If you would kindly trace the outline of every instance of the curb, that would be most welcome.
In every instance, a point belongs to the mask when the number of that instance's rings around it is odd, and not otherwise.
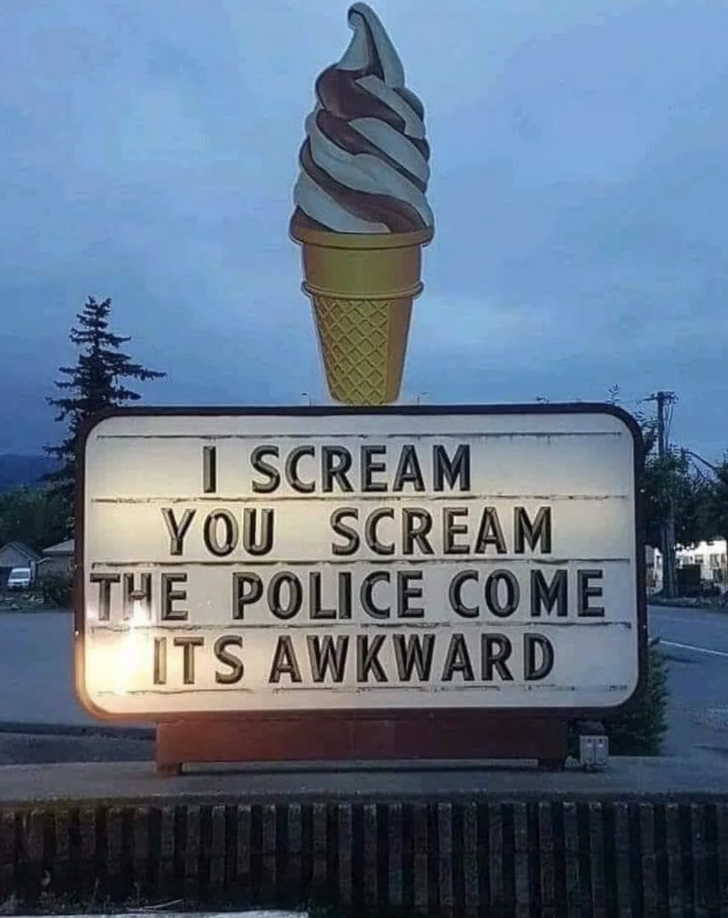
[[[689,615],[692,612],[709,612],[726,617],[728,617],[728,605],[685,605],[685,601],[676,600],[662,601],[648,598],[648,606],[657,609],[679,609],[685,612]]]
[[[75,737],[103,737],[115,739],[153,740],[155,736],[155,730],[151,727],[114,727],[103,725],[54,724],[0,721],[0,734],[10,734],[44,736]]]

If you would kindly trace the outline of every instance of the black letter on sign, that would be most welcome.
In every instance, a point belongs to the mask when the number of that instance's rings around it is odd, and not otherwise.
[[[361,475],[362,489],[363,493],[387,492],[387,483],[383,481],[374,481],[374,475],[386,472],[386,466],[384,462],[378,461],[373,461],[376,456],[386,456],[386,447],[379,445],[366,445],[361,447]]]
[[[258,509],[245,508],[243,515],[243,546],[248,554],[252,556],[262,556],[268,554],[272,549],[274,538],[274,511],[270,509],[264,509],[260,511],[262,520],[260,528],[257,524],[258,518]]]
[[[393,543],[383,543],[378,539],[377,528],[380,520],[385,519],[394,520],[394,511],[390,508],[380,508],[372,512],[366,520],[364,533],[366,542],[369,548],[375,553],[379,555],[394,555],[395,548]]]
[[[371,646],[369,635],[357,635],[357,682],[368,682],[370,671],[376,682],[388,682],[387,677],[378,656],[385,639],[385,635],[376,635],[371,638]]]
[[[352,456],[345,447],[325,446],[321,449],[322,471],[322,492],[327,493],[332,493],[334,481],[342,492],[353,492],[353,487],[347,476],[352,464]]]
[[[541,506],[538,511],[535,519],[532,523],[525,507],[514,507],[514,552],[522,555],[525,551],[525,543],[527,542],[530,549],[535,552],[539,540],[541,543],[540,550],[542,554],[551,554],[552,547],[551,506]]]
[[[335,620],[337,617],[337,608],[324,608],[322,576],[321,572],[310,572],[309,577],[310,615],[311,620]]]
[[[214,644],[214,655],[220,663],[230,668],[230,672],[226,673],[216,672],[215,677],[216,684],[231,685],[238,683],[244,675],[244,667],[242,661],[234,654],[227,649],[233,646],[242,649],[243,645],[243,638],[239,636],[228,636],[219,637]]]
[[[267,593],[269,607],[272,615],[281,620],[286,620],[295,617],[301,609],[303,598],[303,591],[301,583],[295,575],[289,572],[281,571],[273,576],[269,584]],[[287,603],[283,606],[282,599],[282,594],[285,587],[287,594]]]
[[[473,669],[464,635],[460,633],[452,634],[443,669],[442,681],[447,682],[452,681],[455,673],[462,673],[464,681],[469,682],[474,681],[474,674]]]
[[[299,666],[292,641],[289,636],[283,636],[278,639],[276,647],[269,677],[269,684],[275,684],[280,682],[281,675],[290,675],[292,683],[301,683],[302,679]]]
[[[429,512],[423,509],[411,509],[405,508],[402,512],[402,532],[403,554],[410,555],[414,553],[415,544],[421,553],[430,555],[434,554],[434,550],[427,537],[432,528],[433,522]]]
[[[162,685],[166,684],[167,678],[167,637],[154,638],[154,656],[153,681],[155,685]]]
[[[566,617],[568,610],[568,588],[567,573],[564,569],[555,571],[550,584],[548,584],[544,575],[541,570],[531,570],[531,617],[540,617],[542,608],[545,607],[545,613],[549,616],[556,605],[556,617]]]
[[[551,642],[543,635],[528,633],[524,635],[524,677],[526,681],[536,681],[544,678],[551,673],[554,663],[554,651]],[[539,647],[541,654],[541,663],[537,666],[536,659],[536,651]]]
[[[187,590],[175,590],[173,585],[187,582],[187,573],[180,572],[178,573],[163,573],[161,576],[161,586],[162,598],[161,619],[164,621],[184,621],[189,619],[189,611],[182,609],[175,609],[173,604],[177,601],[184,602],[187,598]]]
[[[502,681],[513,681],[513,676],[505,664],[512,652],[512,646],[508,637],[502,634],[491,633],[482,636],[482,677],[484,681],[492,681],[494,677],[494,669]]]
[[[473,550],[474,554],[485,554],[488,546],[494,546],[498,554],[507,554],[507,545],[498,514],[496,508],[492,507],[486,507],[483,512],[479,529],[476,538]]]
[[[415,668],[420,681],[429,681],[436,638],[433,634],[427,634],[421,639],[417,634],[406,637],[397,633],[393,637],[394,650],[399,679],[403,682],[410,682]]]
[[[223,509],[211,512],[206,518],[203,529],[203,539],[205,546],[210,553],[218,557],[223,557],[232,553],[237,545],[239,536],[239,528],[236,520],[231,511]],[[219,522],[223,522],[223,541],[218,540]]]
[[[520,587],[514,574],[508,570],[496,570],[487,579],[485,590],[486,603],[491,613],[496,616],[502,618],[508,617],[516,611],[520,600]],[[506,585],[506,595],[505,602],[501,604],[499,593],[499,587],[502,582]]]
[[[184,542],[185,537],[196,514],[195,510],[186,509],[180,521],[177,521],[174,512],[171,508],[162,508],[162,514],[170,539],[170,546],[169,551],[171,556],[180,556],[183,554]]]
[[[277,468],[264,460],[269,457],[279,458],[279,450],[277,446],[258,446],[251,452],[250,463],[254,470],[264,475],[266,480],[262,482],[253,481],[252,486],[253,493],[270,493],[275,491],[280,486],[281,480],[280,474]]]
[[[411,581],[421,584],[423,577],[422,571],[398,571],[397,576],[397,617],[401,619],[423,619],[425,614],[423,607],[410,607],[410,600],[423,599],[423,586],[412,586]]]
[[[135,610],[133,606],[138,603],[138,609],[151,618],[152,590],[152,577],[150,573],[140,573],[140,584],[138,588],[135,584],[135,575],[131,573],[125,573],[123,579],[124,591],[124,609],[123,618],[128,619],[133,618]]]
[[[589,581],[593,579],[598,580],[603,580],[603,570],[595,569],[597,570],[577,570],[578,597],[578,604],[577,617],[604,617],[605,611],[604,606],[590,606],[590,599],[595,598],[601,598],[603,595],[603,589],[601,585],[597,586],[591,585]]]
[[[183,651],[183,681],[185,685],[195,685],[195,648],[200,647],[204,645],[204,638],[195,636],[181,636],[174,638],[173,642],[175,647],[182,647]]]
[[[450,458],[445,447],[436,444],[433,448],[433,491],[438,492],[444,491],[444,482],[446,481],[452,491],[459,478],[459,491],[464,492],[470,491],[470,447],[466,444],[460,444],[457,448],[454,457]]]
[[[375,619],[383,620],[390,618],[391,608],[388,606],[383,608],[375,604],[373,598],[373,589],[379,583],[390,583],[390,571],[374,571],[364,577],[360,587],[360,601],[362,609],[366,614]]]
[[[458,518],[467,518],[469,513],[468,508],[443,508],[442,513],[443,535],[443,553],[447,555],[458,555],[469,554],[470,548],[468,544],[457,543],[455,536],[468,534],[468,528],[467,524],[459,523],[454,522]]]
[[[206,494],[214,494],[217,489],[217,449],[213,446],[203,446],[203,492]]]
[[[245,606],[254,604],[260,600],[263,594],[263,584],[260,576],[255,573],[233,573],[233,592],[232,615],[233,619],[243,619],[245,615]]]
[[[411,444],[402,447],[399,461],[392,486],[393,492],[401,492],[406,484],[413,484],[414,491],[422,493],[426,490],[422,471],[415,446]]]
[[[98,621],[107,621],[110,619],[111,599],[111,585],[120,582],[120,574],[104,574],[90,573],[90,583],[99,585],[98,601]]]
[[[322,638],[318,636],[307,636],[307,641],[310,664],[314,683],[325,682],[327,670],[330,669],[332,681],[339,684],[344,680],[345,669],[349,640],[349,636],[337,636],[335,646],[331,636],[328,635]]]
[[[478,580],[478,575],[477,571],[471,570],[464,570],[454,575],[450,583],[448,591],[449,601],[452,609],[459,615],[464,618],[477,618],[479,615],[479,606],[467,606],[463,603],[461,593],[462,586],[465,582]]]
[[[298,471],[299,460],[305,456],[314,457],[315,453],[314,447],[310,446],[302,446],[293,449],[288,456],[285,466],[285,471],[286,477],[291,487],[296,491],[303,494],[312,493],[316,490],[314,481],[305,482],[300,479]]]
[[[342,536],[347,542],[343,545],[332,544],[332,553],[337,556],[348,556],[354,554],[358,549],[360,544],[360,540],[357,532],[352,528],[344,523],[343,520],[348,519],[358,520],[358,510],[354,508],[340,508],[331,513],[330,524],[331,528],[335,534]]]

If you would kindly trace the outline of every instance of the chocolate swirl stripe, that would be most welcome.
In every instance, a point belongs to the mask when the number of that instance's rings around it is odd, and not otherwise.
[[[361,78],[377,76],[364,71],[343,71],[333,67],[323,72],[317,82],[318,108],[309,127],[310,135],[302,146],[300,156],[301,167],[320,189],[350,214],[371,223],[383,224],[391,232],[405,232],[424,228],[428,223],[429,209],[424,194],[429,176],[429,146],[424,138],[406,136],[407,120],[383,101],[358,83]],[[362,163],[357,175],[357,183],[365,187],[353,187],[353,180],[345,181],[338,168],[341,160],[340,150],[349,157],[367,155],[374,157],[380,165],[380,181],[384,181],[388,171],[400,176],[405,184],[394,182],[390,176],[391,195],[366,188],[368,176],[366,164]],[[411,170],[361,133],[370,122],[377,123],[401,138],[405,159],[413,163]],[[397,94],[397,98],[412,109],[415,121],[422,123],[419,113],[410,103],[411,92]],[[328,151],[316,135],[317,130],[332,147]]]
[[[409,232],[424,228],[428,225],[415,208],[406,202],[385,195],[357,190],[337,181],[317,165],[311,154],[311,145],[308,139],[302,147],[300,157],[301,166],[310,179],[339,206],[360,219],[373,224],[383,224],[391,232]]]
[[[420,177],[366,137],[361,131],[355,122],[351,124],[342,121],[327,111],[322,109],[315,116],[316,126],[327,139],[350,155],[371,154],[399,173],[423,193],[426,191],[429,174],[427,167],[427,158],[421,153],[421,147],[414,143],[409,139],[405,139],[413,148],[413,156],[422,162],[420,171],[425,177]]]
[[[395,50],[375,14],[363,3],[355,3],[348,13],[355,35],[341,62],[322,71],[316,82],[317,105],[306,121],[307,137],[299,152],[301,172],[294,194],[299,218],[304,214],[314,223],[329,227],[333,232],[405,233],[433,226],[433,216],[425,194],[430,176],[430,148],[425,136],[424,109],[418,97],[404,86],[404,71]]]

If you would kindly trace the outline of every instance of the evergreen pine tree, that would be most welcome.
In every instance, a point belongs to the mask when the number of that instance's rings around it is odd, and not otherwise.
[[[66,423],[66,436],[59,445],[44,448],[48,454],[59,462],[59,469],[47,477],[52,491],[63,499],[68,509],[69,523],[72,529],[76,467],[76,447],[78,432],[83,421],[91,415],[140,400],[141,396],[124,383],[128,380],[148,381],[165,377],[165,373],[149,370],[136,363],[120,348],[132,338],[119,336],[110,330],[109,321],[112,305],[110,297],[100,303],[90,296],[83,309],[77,316],[77,324],[70,330],[69,339],[80,351],[76,364],[70,367],[59,367],[60,378],[54,384],[61,394],[46,401],[57,409],[56,421]]]

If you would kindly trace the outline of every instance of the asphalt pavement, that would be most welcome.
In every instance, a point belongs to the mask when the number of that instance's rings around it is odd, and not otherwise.
[[[0,693],[0,764],[25,763],[120,761],[149,761],[154,754],[151,739],[139,737],[139,725],[127,728],[123,735],[110,733],[83,710],[75,698],[72,679],[73,625],[69,612],[0,613],[0,673],[3,689]],[[659,637],[669,665],[671,695],[669,709],[669,732],[666,751],[669,756],[699,756],[716,760],[728,761],[728,612],[685,608],[650,607],[650,635]]]
[[[719,757],[728,763],[728,610],[706,610],[691,608],[649,607],[649,629],[651,636],[659,636],[661,648],[667,659],[669,668],[670,701],[668,714],[669,724],[666,751],[669,755],[697,755]]]

